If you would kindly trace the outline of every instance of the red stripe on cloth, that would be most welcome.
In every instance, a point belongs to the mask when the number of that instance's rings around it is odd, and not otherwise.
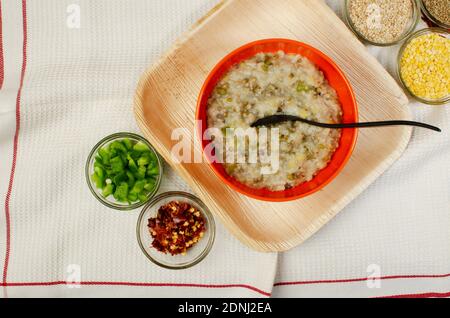
[[[111,282],[91,281],[79,282],[80,285],[101,286],[123,286],[146,287],[183,287],[206,288],[245,288],[256,292],[262,295],[270,297],[271,293],[262,290],[253,286],[248,285],[244,284],[207,284],[185,283],[150,283],[128,282]],[[73,285],[73,283],[69,283],[64,281],[55,281],[53,282],[36,282],[14,283],[6,283],[0,284],[5,287],[19,287],[44,286],[67,285]]]
[[[274,286],[302,285],[319,284],[342,283],[347,283],[365,281],[370,278],[364,277],[366,278],[341,279],[331,280],[321,280],[301,281],[279,282],[274,284]],[[397,279],[407,279],[442,278],[450,277],[450,273],[448,274],[440,274],[434,275],[436,274],[426,275],[403,275],[383,276],[378,279],[384,280]],[[372,277],[369,279],[375,279]]]
[[[3,26],[2,19],[2,15],[1,4],[1,0],[0,2],[0,89],[2,88],[4,80],[4,63],[3,44],[3,38],[2,33],[3,35],[3,31],[2,24]]]
[[[271,293],[266,292],[253,286],[242,284],[191,284],[187,283],[183,284],[179,283],[150,283],[128,282],[109,282],[89,281],[84,282],[80,282],[79,285],[96,286],[106,286],[110,285],[115,286],[124,286],[147,287],[185,287],[208,288],[245,288],[269,297],[271,296]],[[450,292],[444,293],[431,292],[427,293],[408,294],[374,297],[377,298],[445,298],[450,297]],[[55,281],[53,282],[34,282],[12,283],[0,284],[0,286],[9,287],[22,287],[45,286],[68,285],[72,284],[64,281]],[[443,275],[422,275],[420,276],[432,277],[441,276]]]
[[[446,298],[450,297],[450,292],[444,293],[434,292],[430,292],[428,293],[408,294],[400,295],[386,296],[380,297],[376,297],[379,298]]]
[[[14,179],[15,170],[17,157],[18,145],[18,140],[20,128],[20,107],[21,95],[25,74],[26,65],[27,57],[27,49],[26,51],[27,43],[27,32],[26,9],[26,0],[22,0],[23,28],[23,60],[22,65],[20,82],[16,102],[16,126],[14,138],[13,149],[13,158],[9,182],[5,202],[5,209],[6,231],[6,252],[3,273],[3,284],[6,284],[7,280],[8,268],[11,250],[11,224],[10,205],[10,201]]]

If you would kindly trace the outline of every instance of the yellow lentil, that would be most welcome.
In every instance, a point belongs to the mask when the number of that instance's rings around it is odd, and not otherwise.
[[[406,47],[401,57],[400,66],[401,76],[406,85],[411,91],[415,95],[421,98],[433,100],[439,99],[447,97],[450,93],[450,39],[435,33],[433,34],[426,34],[413,39]]]

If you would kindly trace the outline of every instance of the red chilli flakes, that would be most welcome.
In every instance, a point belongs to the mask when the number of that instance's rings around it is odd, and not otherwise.
[[[180,254],[185,255],[188,249],[197,243],[203,236],[206,230],[205,221],[200,211],[188,203],[176,201],[172,201],[159,208],[156,218],[149,218],[148,223],[149,231],[153,239],[152,246],[160,252],[176,255]]]

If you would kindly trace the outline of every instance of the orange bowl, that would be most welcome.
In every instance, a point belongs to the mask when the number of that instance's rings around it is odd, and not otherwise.
[[[203,140],[202,136],[207,127],[207,102],[213,90],[222,77],[235,65],[254,56],[258,53],[274,53],[280,50],[292,54],[298,54],[307,58],[317,66],[324,74],[331,86],[336,90],[343,111],[343,123],[358,122],[358,110],[354,94],[350,84],[341,70],[330,58],[320,51],[304,43],[286,39],[266,39],[247,44],[230,53],[216,65],[207,78],[201,90],[198,100],[196,118],[199,123],[198,132],[203,151],[210,141]],[[320,190],[333,180],[341,171],[351,156],[357,139],[357,129],[343,129],[339,145],[327,166],[322,170],[310,181],[284,191],[273,191],[266,189],[253,189],[241,183],[226,173],[222,164],[214,161],[204,153],[210,165],[219,178],[235,190],[243,194],[256,199],[275,202],[289,201],[301,198]]]

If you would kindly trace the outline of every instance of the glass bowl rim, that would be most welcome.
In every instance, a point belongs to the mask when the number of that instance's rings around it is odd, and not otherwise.
[[[447,24],[439,20],[431,14],[431,13],[426,6],[423,0],[420,0],[420,6],[423,12],[428,19],[439,27],[446,29],[450,29],[450,24]]]
[[[161,159],[159,154],[149,142],[143,137],[135,133],[127,132],[117,132],[109,135],[103,138],[93,147],[88,156],[85,167],[85,175],[88,186],[92,194],[104,205],[115,210],[128,211],[136,209],[144,205],[151,199],[155,196],[158,191],[160,187],[161,181],[163,174],[163,167]],[[124,138],[128,138],[134,139],[145,143],[156,156],[158,163],[159,169],[159,173],[157,182],[155,188],[148,196],[147,201],[139,201],[133,204],[125,205],[122,206],[116,205],[102,197],[95,189],[90,178],[91,171],[90,170],[90,164],[91,160],[101,146],[114,140]]]
[[[140,248],[143,253],[150,261],[159,266],[167,269],[176,270],[189,268],[199,263],[204,260],[211,250],[213,245],[214,245],[216,233],[216,227],[214,217],[208,207],[196,196],[190,193],[179,191],[168,191],[160,194],[152,198],[143,208],[140,213],[137,221],[136,230],[137,240]],[[206,216],[208,227],[207,231],[209,232],[207,244],[198,257],[187,263],[180,265],[171,265],[162,263],[153,257],[146,251],[141,238],[141,225],[146,211],[162,200],[171,197],[183,197],[192,200],[198,205],[202,214]]]
[[[397,75],[403,87],[409,95],[418,101],[425,104],[432,105],[441,105],[445,104],[450,101],[450,94],[440,99],[433,100],[420,97],[413,93],[409,87],[405,83],[401,74],[401,59],[406,48],[412,40],[420,36],[433,33],[444,34],[450,35],[450,32],[443,28],[437,27],[428,27],[430,28],[425,28],[417,31],[410,35],[402,45],[399,51],[397,58]]]
[[[415,29],[418,24],[420,17],[420,7],[419,0],[410,0],[413,5],[413,11],[412,22],[409,28],[398,38],[393,41],[384,43],[376,42],[368,39],[361,33],[357,30],[351,18],[350,19],[350,14],[348,9],[348,5],[351,0],[345,0],[343,8],[343,15],[352,32],[360,39],[367,43],[375,46],[384,47],[392,46],[400,43],[406,39],[412,34],[413,34]]]

